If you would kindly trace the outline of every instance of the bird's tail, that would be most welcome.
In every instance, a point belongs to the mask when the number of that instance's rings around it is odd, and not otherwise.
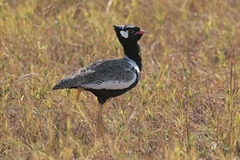
[[[75,81],[73,81],[67,77],[63,79],[58,82],[53,88],[53,90],[64,89],[69,88],[70,89],[74,88],[78,88],[76,84],[73,82]]]

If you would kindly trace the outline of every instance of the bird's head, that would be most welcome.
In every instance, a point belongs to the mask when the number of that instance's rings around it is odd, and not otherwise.
[[[122,44],[127,43],[135,43],[139,40],[141,39],[142,35],[146,33],[147,35],[148,33],[149,32],[140,29],[139,27],[132,25],[118,25],[120,26],[115,25],[112,27],[114,27],[116,34],[119,40]]]

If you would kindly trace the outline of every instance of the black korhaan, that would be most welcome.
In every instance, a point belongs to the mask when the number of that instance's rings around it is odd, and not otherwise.
[[[102,138],[104,143],[105,142],[102,117],[103,105],[110,97],[115,97],[120,95],[128,91],[132,88],[136,86],[138,82],[140,77],[140,73],[142,69],[142,61],[140,52],[140,48],[137,42],[140,40],[143,34],[147,33],[146,31],[140,30],[140,28],[136,26],[130,25],[122,25],[118,26],[113,26],[115,30],[117,36],[124,49],[125,57],[120,59],[104,60],[100,60],[91,64],[84,68],[80,69],[76,72],[64,78],[57,83],[53,88],[55,90],[67,88],[73,89],[77,89],[77,93],[76,100],[78,103],[80,92],[83,90],[89,91],[93,93],[97,97],[99,104],[98,123],[98,127]]]

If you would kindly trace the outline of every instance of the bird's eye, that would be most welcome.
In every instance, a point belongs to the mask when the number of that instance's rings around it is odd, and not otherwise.
[[[133,29],[129,29],[128,32],[129,33],[131,34],[135,32],[134,31]]]

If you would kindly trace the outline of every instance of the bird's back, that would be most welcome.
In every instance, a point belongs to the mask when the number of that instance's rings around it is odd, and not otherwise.
[[[66,77],[61,80],[55,85],[53,89],[76,88],[80,87],[84,89],[91,90],[99,90],[103,89],[110,90],[118,90],[125,89],[129,87],[136,81],[138,81],[140,74],[133,61],[132,61],[127,58],[121,58],[123,59],[104,60],[100,60],[91,64],[84,68],[80,69],[76,72]]]

